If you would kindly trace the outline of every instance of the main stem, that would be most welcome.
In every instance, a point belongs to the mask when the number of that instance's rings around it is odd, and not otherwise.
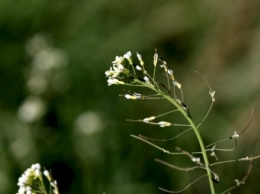
[[[174,101],[174,99],[167,95],[163,94],[162,94],[166,99],[179,109],[179,110],[184,116],[190,124],[193,129],[194,132],[198,140],[202,154],[205,165],[205,166],[207,173],[209,183],[211,192],[211,194],[215,194],[215,190],[214,185],[212,179],[212,174],[209,165],[208,157],[206,151],[202,138],[199,131],[197,127],[194,123],[192,119],[187,116],[187,112],[183,110],[183,109],[179,104]]]
[[[140,85],[144,85],[149,88],[160,94],[171,103],[176,107],[178,108],[178,109],[183,115],[187,120],[193,129],[199,143],[203,158],[205,164],[205,168],[207,172],[207,175],[211,192],[211,194],[215,194],[215,190],[214,185],[212,179],[212,174],[209,165],[208,157],[206,151],[202,138],[199,131],[197,127],[194,123],[192,119],[189,117],[188,117],[187,113],[173,98],[168,95],[167,95],[161,91],[156,89],[152,86],[148,84],[135,80],[140,83],[142,84]]]

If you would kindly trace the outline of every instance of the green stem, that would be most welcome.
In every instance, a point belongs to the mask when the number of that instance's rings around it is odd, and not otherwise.
[[[197,127],[191,118],[187,116],[187,112],[171,97],[170,96],[165,94],[159,90],[148,84],[135,80],[142,85],[144,85],[152,90],[153,90],[161,95],[177,108],[183,115],[187,120],[193,129],[199,143],[203,158],[205,164],[205,168],[207,172],[207,175],[211,192],[211,194],[215,194],[215,190],[213,181],[212,180],[212,176],[209,164],[208,157],[206,153],[206,149],[199,131]]]
[[[204,160],[206,171],[207,171],[208,179],[211,191],[211,194],[215,194],[214,184],[213,184],[211,171],[209,165],[208,157],[206,153],[206,151],[202,138],[198,129],[194,123],[191,118],[188,117],[186,111],[182,110],[184,109],[170,97],[167,95],[163,95],[164,97],[165,98],[175,106],[177,107],[187,120],[190,124],[193,129],[199,143],[202,154]]]

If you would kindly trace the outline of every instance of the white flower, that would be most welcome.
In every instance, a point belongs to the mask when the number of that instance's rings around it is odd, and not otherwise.
[[[124,62],[124,57],[120,56],[116,56],[115,60],[111,63],[114,64],[122,64],[123,60]]]
[[[35,163],[37,164],[33,164],[31,168],[35,170],[35,169],[39,169],[40,171],[41,167],[39,163]]]
[[[143,122],[147,123],[155,119],[155,118],[156,117],[153,116],[143,119]]]
[[[33,194],[31,187],[27,186],[26,189],[26,194]]]
[[[46,176],[49,181],[51,181],[51,177],[49,171],[45,170],[44,170],[43,174]]]
[[[168,69],[167,72],[169,75],[173,75],[173,71],[170,69]]]
[[[17,194],[24,194],[26,192],[26,188],[24,187],[20,187]]]
[[[199,157],[195,158],[197,157],[192,157],[192,161],[199,164],[200,162],[200,158]]]
[[[155,67],[157,65],[158,59],[158,55],[156,51],[153,58],[154,58],[153,64],[154,64]]]
[[[18,180],[18,181],[17,185],[21,187],[23,187],[27,184],[26,183],[28,180],[29,175],[23,174],[22,175]],[[28,172],[27,170],[25,173]]]
[[[129,50],[128,52],[124,54],[124,58],[128,60],[132,59],[131,58],[131,52]]]
[[[114,71],[122,72],[124,70],[124,66],[121,64],[113,64],[113,67]]]
[[[137,70],[141,71],[142,69],[138,64],[136,67]]]
[[[143,67],[144,63],[142,59],[142,56],[138,53],[137,52],[137,57],[140,63],[140,65],[142,65]]]
[[[172,83],[173,83],[173,85],[178,87],[178,89],[181,89],[181,84],[178,82],[174,80]]]
[[[133,99],[134,97],[132,95],[126,94],[125,97],[127,99]]]
[[[163,121],[159,121],[161,122],[158,122],[158,125],[161,127],[165,127],[173,125],[172,124],[168,122]]]
[[[133,95],[127,94],[125,96],[126,99],[131,99],[134,100],[139,99],[143,96],[140,94],[134,93]]]
[[[35,169],[35,175],[38,177],[42,176],[41,175],[41,171],[39,169]]]
[[[116,78],[119,74],[123,72],[125,68],[124,67],[122,64],[113,64],[113,67],[112,67],[108,70],[105,72],[106,77],[110,77],[111,79],[111,77]]]
[[[146,76],[144,76],[144,79],[146,83],[150,83],[149,78]]]
[[[137,97],[132,95],[126,94],[125,97],[127,99],[132,99],[133,100],[137,99]]]
[[[108,82],[108,86],[110,86],[114,84],[117,85],[121,85],[119,84],[123,85],[126,84],[122,81],[117,80],[119,79],[114,78],[110,78],[106,81]]]
[[[160,67],[165,68],[166,68],[167,63],[164,61],[162,61],[162,65],[161,63]]]
[[[211,97],[213,102],[215,101],[215,91],[210,91],[209,93]]]
[[[55,194],[59,194],[58,188],[57,185],[57,181],[53,180],[55,181],[51,182],[51,186],[53,187],[53,193]]]
[[[232,137],[232,139],[238,139],[239,138],[239,134],[235,131]]]
[[[130,51],[126,52],[128,53],[125,53],[123,57],[128,60],[129,64],[133,65],[132,58],[131,57],[132,55]]]
[[[105,73],[106,77],[109,77],[113,75],[113,71],[111,67],[109,71],[108,69]]]

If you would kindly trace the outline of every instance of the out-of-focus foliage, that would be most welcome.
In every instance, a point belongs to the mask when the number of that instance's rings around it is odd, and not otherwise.
[[[188,160],[181,157],[169,157],[150,147],[130,138],[130,134],[144,134],[152,137],[165,138],[173,136],[182,129],[170,128],[160,129],[136,123],[125,123],[126,118],[140,119],[167,110],[167,105],[147,101],[137,102],[128,101],[118,96],[123,90],[118,87],[108,87],[104,75],[116,55],[121,55],[129,50],[141,52],[147,65],[151,64],[155,47],[168,63],[184,87],[185,99],[195,120],[199,122],[205,113],[210,102],[207,89],[203,82],[193,71],[197,70],[207,78],[216,93],[216,105],[200,130],[206,143],[228,137],[235,130],[242,128],[249,118],[251,107],[255,108],[254,118],[250,127],[239,141],[237,153],[220,154],[220,158],[235,158],[259,154],[259,125],[258,118],[260,114],[259,92],[260,86],[260,27],[259,22],[260,2],[256,0],[206,1],[207,0],[187,1],[168,0],[164,1],[120,1],[112,0],[82,1],[22,0],[18,1],[0,0],[0,7],[0,176],[0,193],[15,193],[17,189],[17,177],[32,164],[37,162],[51,170],[58,183],[61,193],[88,193],[127,194],[159,193],[158,186],[177,190],[182,188],[196,178],[196,171],[190,174],[177,172],[154,162],[154,158],[166,159],[170,162],[189,165]],[[234,184],[234,179],[243,177],[248,165],[247,163],[221,165],[217,168],[221,183],[216,186],[218,193]],[[254,170],[245,185],[235,193],[258,193],[260,189],[258,182],[260,173]],[[197,148],[197,144],[192,140],[195,136],[191,133],[175,141],[166,143],[173,151],[176,144],[184,149]],[[205,193],[208,188],[202,180],[194,186],[188,189],[186,193]],[[258,169],[260,162],[255,160],[253,169]]]

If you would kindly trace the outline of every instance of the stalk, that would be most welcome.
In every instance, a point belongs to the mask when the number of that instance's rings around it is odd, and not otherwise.
[[[210,188],[211,192],[211,194],[215,194],[215,190],[213,181],[212,180],[212,176],[211,171],[209,166],[210,166],[208,158],[206,151],[206,149],[199,131],[192,119],[187,116],[187,112],[183,110],[183,109],[173,98],[159,90],[150,85],[139,81],[140,80],[134,80],[144,86],[149,88],[154,91],[158,93],[164,98],[166,99],[178,109],[183,115],[192,127],[195,134],[199,143],[203,158],[207,175]]]

